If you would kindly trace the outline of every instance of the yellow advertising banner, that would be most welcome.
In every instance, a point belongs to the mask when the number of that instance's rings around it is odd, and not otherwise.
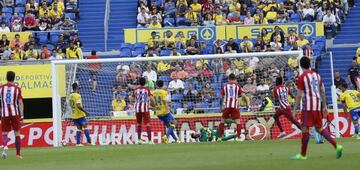
[[[1,36],[4,34],[5,34],[10,42],[15,40],[15,35],[18,34],[19,34],[21,42],[25,43],[26,42],[30,40],[28,38],[30,34],[33,34],[30,32],[9,32],[7,33],[2,33]]]
[[[186,38],[190,38],[192,35],[196,35],[199,41],[214,41],[217,39],[223,39],[221,40],[232,38],[239,39],[243,39],[244,36],[248,36],[250,38],[255,38],[260,35],[261,29],[265,28],[270,34],[274,31],[274,26],[279,26],[286,36],[290,33],[291,30],[295,31],[296,34],[302,34],[307,37],[318,36],[324,36],[324,27],[322,22],[311,22],[307,23],[296,23],[278,24],[256,25],[233,25],[210,27],[174,27],[170,28],[150,29],[124,29],[124,39],[125,43],[134,43],[138,42],[147,43],[151,36],[151,32],[156,32],[157,37],[161,39],[165,38],[166,31],[171,31],[175,37],[179,32],[183,32]]]
[[[0,84],[4,84],[7,82],[6,75],[7,71],[14,71],[16,75],[15,79],[15,83],[22,89],[22,93],[23,97],[27,99],[36,98],[52,98],[52,87],[51,64],[39,64],[37,65],[23,65],[1,66],[0,69]],[[59,82],[58,84],[60,95],[64,97],[65,91],[65,66],[58,66],[58,78]]]

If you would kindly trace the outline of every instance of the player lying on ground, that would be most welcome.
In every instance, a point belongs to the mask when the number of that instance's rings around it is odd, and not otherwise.
[[[148,144],[153,144],[151,136],[150,116],[149,109],[149,102],[154,103],[153,99],[151,98],[152,94],[149,88],[145,87],[146,81],[147,80],[143,77],[139,78],[139,82],[140,86],[135,88],[132,96],[132,100],[135,100],[135,106],[136,118],[137,122],[138,144],[142,144],[141,138],[142,128],[142,122],[143,120],[146,127],[147,136],[148,140]]]
[[[215,129],[209,128],[201,128],[199,132],[192,133],[191,136],[194,140],[195,139],[200,142],[213,142],[217,140],[219,138],[218,133],[218,128],[216,127],[213,128]],[[236,135],[231,135],[225,136],[225,134],[223,134],[223,136],[221,138],[222,141],[228,141],[228,140],[236,138]],[[228,125],[230,125],[233,123],[237,123],[233,120],[225,120],[224,123]]]
[[[279,103],[279,108],[276,108],[276,111],[274,117],[276,123],[280,130],[280,134],[279,134],[278,138],[281,138],[285,136],[286,135],[285,131],[284,131],[280,121],[279,118],[281,115],[285,115],[286,118],[290,121],[297,126],[297,128],[301,129],[300,123],[296,120],[291,111],[291,109],[290,105],[288,101],[288,95],[289,95],[294,98],[294,97],[291,91],[287,87],[283,86],[283,81],[281,77],[277,77],[276,80],[276,87],[274,87],[273,92],[274,97],[277,103]]]
[[[87,127],[87,122],[88,122],[86,118],[89,114],[83,109],[82,104],[82,100],[81,96],[78,91],[79,91],[79,87],[77,83],[73,83],[72,85],[73,93],[70,94],[69,99],[70,105],[72,110],[72,114],[71,117],[73,121],[77,128],[76,137],[76,146],[83,146],[81,143],[81,134],[83,130],[87,141],[87,143],[91,145],[95,145],[95,144],[91,142],[91,139],[89,130]]]
[[[14,84],[15,76],[15,72],[9,70],[6,75],[7,83],[0,86],[0,92],[2,109],[1,111],[2,115],[1,116],[2,138],[2,158],[5,159],[7,158],[8,144],[9,141],[8,134],[11,130],[14,130],[15,136],[16,158],[21,159],[22,157],[20,153],[21,143],[20,132],[23,116],[24,110],[23,99],[22,95],[21,90],[18,86]]]
[[[340,96],[339,100],[344,104],[344,113],[347,113],[347,110],[349,110],[354,126],[355,130],[355,134],[354,134],[357,139],[360,139],[360,131],[359,133],[360,127],[358,122],[360,115],[360,94],[358,91],[354,90],[348,90],[347,88],[347,84],[345,83],[341,84],[340,84],[339,88],[341,89],[342,93]]]
[[[218,141],[222,141],[221,137],[223,136],[224,130],[224,121],[228,119],[230,119],[235,120],[236,124],[236,129],[237,133],[236,138],[235,140],[239,141],[243,141],[240,138],[241,133],[240,114],[239,103],[240,97],[246,97],[243,89],[237,82],[235,74],[230,74],[228,78],[228,81],[221,90],[221,95],[224,97],[220,100],[223,100],[223,106],[224,108],[221,120],[219,127],[219,136]],[[249,106],[249,102],[247,100],[245,105]]]
[[[167,134],[162,137],[162,139],[164,143],[168,143],[168,139],[170,135],[175,141],[175,142],[179,142],[174,132],[176,123],[174,118],[170,110],[171,96],[169,92],[164,87],[164,83],[161,79],[156,82],[158,89],[154,90],[153,93],[153,101],[156,102],[152,104],[155,109],[155,113],[159,119],[167,129],[166,133]]]
[[[298,79],[297,85],[298,91],[295,102],[294,109],[294,113],[296,113],[296,109],[299,107],[300,101],[302,98],[303,105],[301,118],[302,122],[302,126],[301,153],[290,158],[296,160],[305,160],[308,158],[306,156],[307,148],[310,136],[309,133],[309,127],[314,126],[319,133],[328,141],[329,141],[336,150],[336,158],[341,158],[342,154],[343,147],[336,142],[327,130],[322,128],[322,118],[326,117],[327,111],[325,89],[322,82],[319,74],[315,72],[310,69],[310,59],[307,57],[302,57],[300,60],[300,65],[303,70],[303,72]]]

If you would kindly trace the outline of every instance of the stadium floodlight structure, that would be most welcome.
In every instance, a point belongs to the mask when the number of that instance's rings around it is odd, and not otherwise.
[[[51,62],[52,66],[52,87],[53,121],[53,138],[55,147],[60,146],[64,139],[68,140],[72,137],[66,137],[65,132],[70,130],[65,127],[69,125],[67,118],[69,118],[70,110],[67,98],[71,91],[71,84],[77,81],[80,85],[80,93],[83,93],[83,101],[85,109],[90,113],[90,119],[95,122],[104,122],[111,126],[112,121],[106,122],[106,120],[111,119],[115,116],[111,106],[113,84],[117,73],[116,68],[117,65],[139,65],[138,69],[144,68],[147,63],[156,64],[162,61],[170,65],[174,62],[181,65],[187,61],[191,61],[195,62],[200,60],[207,61],[209,65],[214,64],[223,64],[223,61],[227,61],[231,65],[236,60],[240,60],[248,62],[251,58],[256,57],[260,59],[258,66],[261,64],[268,67],[271,64],[282,66],[287,65],[287,60],[291,57],[295,57],[299,60],[303,55],[302,51],[286,51],[282,52],[268,52],[246,53],[224,54],[202,55],[180,56],[152,57],[120,58],[84,60],[55,60]],[[85,92],[90,83],[88,66],[99,62],[102,66],[99,71],[97,93],[92,95]],[[202,109],[206,113],[212,112],[208,110],[214,109],[214,111],[219,112],[219,96],[214,95],[213,105],[210,104],[208,108],[201,108],[201,106],[195,106],[193,113],[197,109]],[[211,69],[215,77],[222,80],[215,89],[217,95],[220,89],[219,86],[223,84],[226,80],[225,71],[220,73],[213,69]],[[173,112],[181,113],[185,109],[177,108],[173,108],[179,106],[172,106]],[[182,107],[189,107],[189,105],[180,102]],[[128,107],[127,113],[132,113],[131,107]],[[171,73],[167,72],[165,77],[169,77]],[[59,74],[60,71],[64,71],[66,74]],[[337,123],[335,123],[337,133],[338,131]],[[56,75],[63,75],[66,77],[60,77]],[[91,88],[88,88],[91,94]],[[127,106],[131,106],[130,102]],[[127,90],[128,95],[130,90]],[[91,100],[87,98],[92,98]]]

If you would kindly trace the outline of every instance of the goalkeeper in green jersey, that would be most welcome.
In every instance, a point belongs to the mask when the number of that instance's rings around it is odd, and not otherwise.
[[[199,132],[192,133],[191,136],[193,139],[197,139],[200,142],[214,142],[219,138],[218,133],[218,131],[216,127],[215,129],[209,128],[201,128]],[[231,139],[233,139],[237,136],[234,134],[225,136],[225,134],[221,137],[222,141],[227,141]],[[233,123],[236,123],[235,120],[225,120],[225,124],[227,124],[229,125]]]

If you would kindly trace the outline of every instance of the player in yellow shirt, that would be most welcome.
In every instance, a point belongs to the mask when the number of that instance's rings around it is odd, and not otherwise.
[[[347,110],[350,110],[351,117],[354,125],[355,131],[354,138],[356,135],[357,139],[360,139],[360,132],[359,134],[360,127],[358,122],[360,115],[360,94],[358,91],[354,90],[347,90],[347,84],[345,83],[341,84],[340,84],[339,88],[341,89],[342,93],[339,98],[340,101],[344,103],[344,113],[347,113]]]
[[[171,100],[170,93],[166,90],[164,86],[164,82],[162,80],[158,80],[156,83],[158,89],[154,90],[153,93],[153,97],[155,102],[153,107],[155,108],[155,113],[159,119],[164,125],[167,129],[166,134],[162,138],[165,144],[166,143],[168,142],[169,135],[170,136],[177,142],[178,141],[176,136],[174,132],[175,126],[175,120],[172,114],[171,115],[170,106]]]
[[[72,118],[74,123],[77,127],[76,137],[77,143],[76,145],[79,146],[83,146],[81,143],[81,133],[83,130],[87,140],[87,142],[91,145],[95,145],[91,143],[90,133],[88,128],[87,127],[87,121],[86,116],[90,115],[83,109],[82,103],[82,99],[80,94],[78,93],[79,87],[77,83],[73,83],[72,85],[73,93],[70,94],[69,99],[70,106],[72,111],[71,118]]]

